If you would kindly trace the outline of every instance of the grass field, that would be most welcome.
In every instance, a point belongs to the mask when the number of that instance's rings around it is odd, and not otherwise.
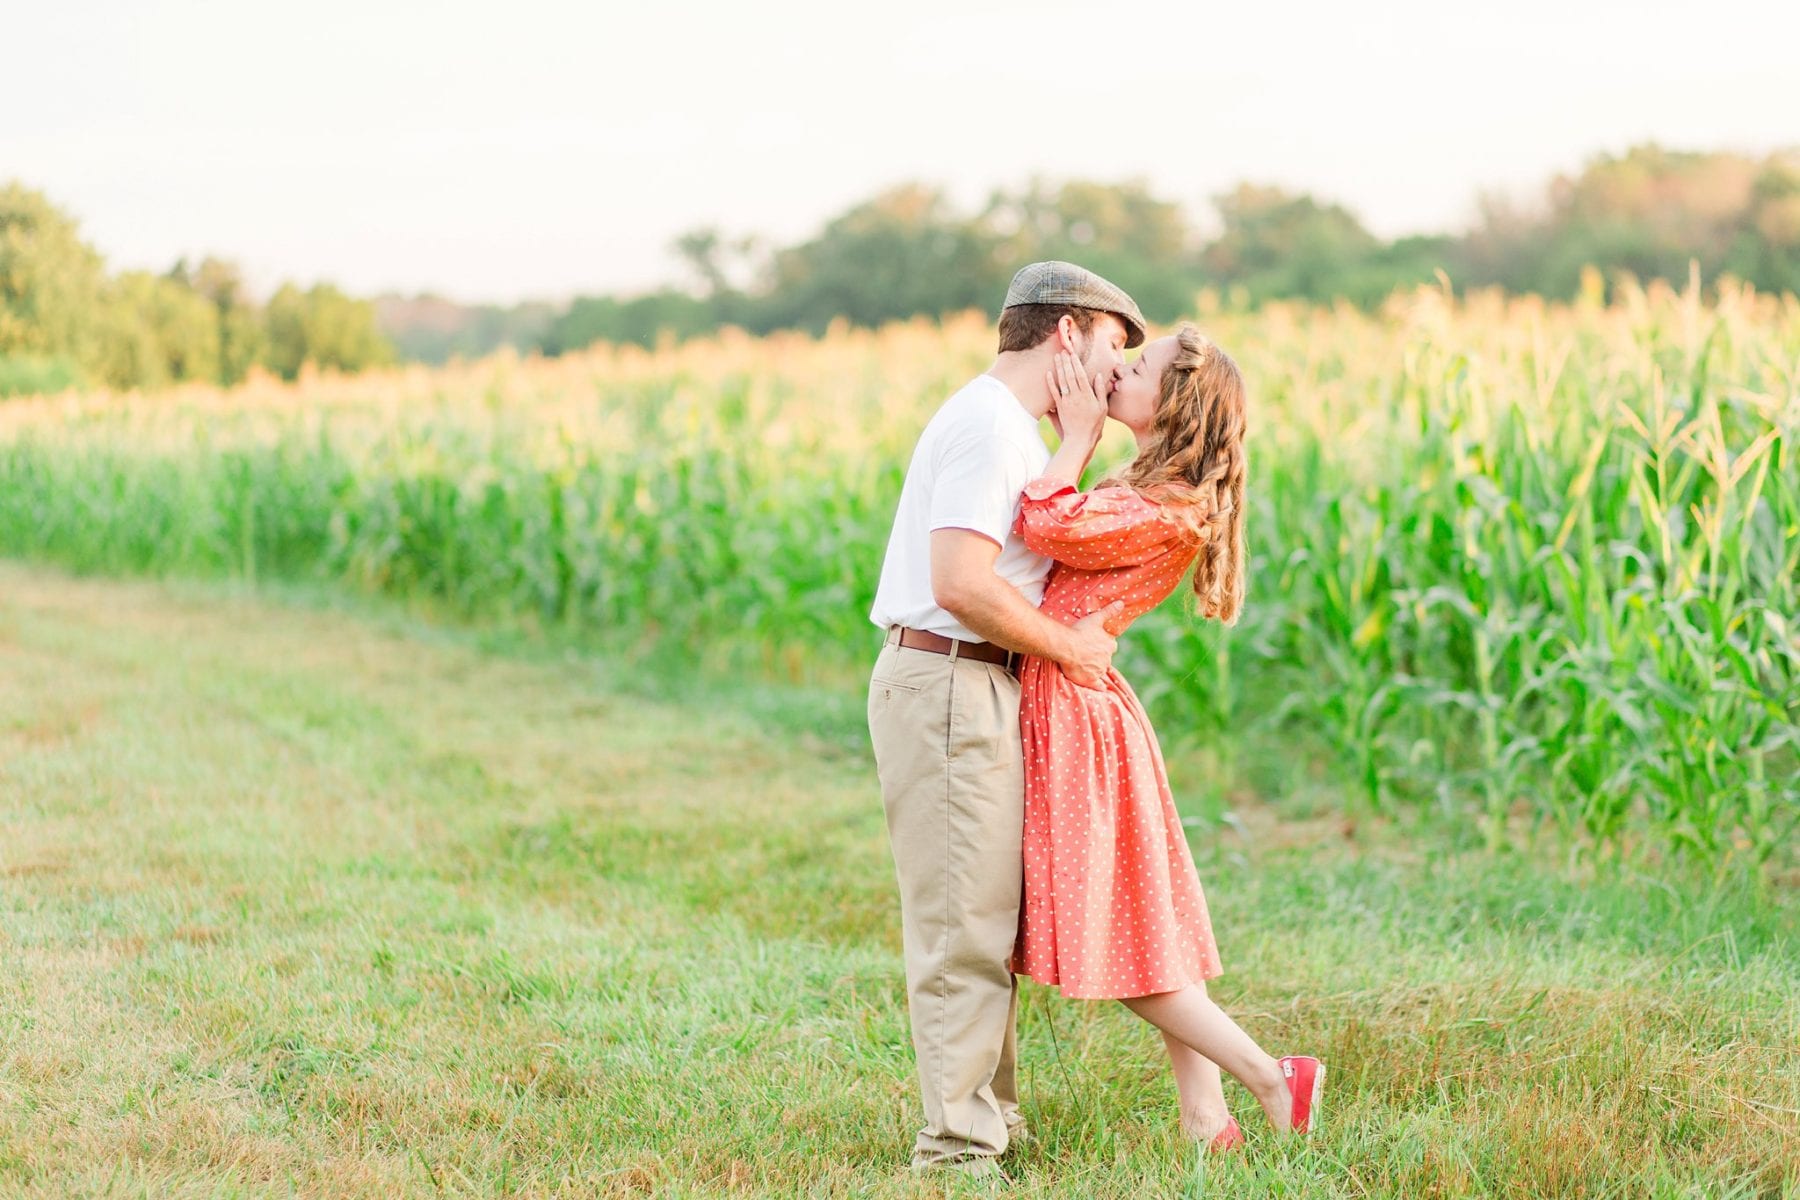
[[[105,582],[0,562],[0,1196],[938,1196],[941,1185],[903,1169],[915,1119],[891,869],[855,696],[705,680],[536,637],[423,623],[391,602],[225,585]],[[1332,1067],[1325,1128],[1307,1147],[1272,1146],[1235,1088],[1249,1152],[1199,1168],[1175,1130],[1174,1094],[1152,1037],[1115,1006],[1072,1003],[1029,985],[1021,1032],[1031,1141],[1007,1157],[1017,1196],[1800,1197],[1800,907],[1790,883],[1686,881],[1522,851],[1476,852],[1337,807],[1235,796],[1229,822],[1199,819],[1192,836],[1227,966],[1214,994],[1275,1052],[1318,1052]],[[1203,758],[1170,763],[1184,806],[1205,787]]]

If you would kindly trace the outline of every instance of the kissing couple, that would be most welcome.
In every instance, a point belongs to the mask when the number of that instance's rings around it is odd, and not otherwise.
[[[1315,1123],[1325,1067],[1312,1056],[1271,1057],[1210,998],[1204,982],[1222,971],[1206,904],[1151,724],[1131,688],[1111,663],[1118,635],[1190,579],[1197,617],[1234,624],[1244,601],[1245,384],[1235,362],[1191,324],[1151,342],[1136,303],[1119,287],[1071,263],[1028,264],[1013,277],[1001,312],[995,361],[943,403],[919,436],[898,503],[870,619],[886,633],[871,676],[867,714],[900,892],[909,1013],[925,1122],[912,1149],[912,1166],[995,1176],[999,1157],[1026,1135],[1017,1090],[1015,1031],[1019,975],[1057,987],[1071,999],[1115,999],[1161,1031],[1179,1093],[1181,1128],[1218,1152],[1244,1143],[1222,1091],[1222,1071],[1245,1085],[1278,1135],[1305,1134]],[[1110,416],[1136,437],[1136,456],[1084,493],[1078,486]],[[1060,439],[1053,454],[1038,431],[1047,416]]]

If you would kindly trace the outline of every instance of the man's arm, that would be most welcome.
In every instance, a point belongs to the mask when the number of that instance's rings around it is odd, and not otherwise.
[[[1072,682],[1095,687],[1108,669],[1117,640],[1105,630],[1103,622],[1124,608],[1118,601],[1070,626],[1046,616],[1031,605],[1018,590],[993,572],[1001,547],[983,535],[965,529],[947,528],[932,531],[930,547],[932,588],[936,603],[972,632],[1007,649],[1036,655],[1059,662]]]

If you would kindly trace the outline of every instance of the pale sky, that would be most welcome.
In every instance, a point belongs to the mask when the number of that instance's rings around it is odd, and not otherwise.
[[[1204,221],[1210,196],[1245,178],[1305,190],[1348,205],[1379,235],[1463,228],[1481,188],[1532,196],[1551,175],[1639,141],[1756,153],[1800,143],[1800,6],[1790,0],[1620,3],[1526,0],[1499,6],[1401,0],[1381,4],[975,3],[633,3],[160,0],[0,3],[0,180],[21,179],[73,214],[114,271],[213,253],[238,260],[260,291],[284,279],[333,281],[355,293],[434,290],[466,301],[553,298],[684,281],[669,241],[699,224],[790,242],[883,187],[913,179],[942,185],[965,207],[1031,178],[1142,179]]]

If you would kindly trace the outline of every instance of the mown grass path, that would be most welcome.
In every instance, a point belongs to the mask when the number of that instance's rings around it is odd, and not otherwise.
[[[353,611],[208,587],[91,581],[0,563],[0,1196],[938,1195],[945,1185],[903,1170],[915,1119],[892,880],[872,772],[862,753],[749,688],[659,690],[600,661],[423,626],[390,609]],[[1548,868],[1522,857],[1476,857],[1255,808],[1245,834],[1203,829],[1195,839],[1228,969],[1214,991],[1274,1052],[1317,1052],[1332,1065],[1326,1130],[1304,1149],[1272,1146],[1240,1091],[1250,1151],[1201,1170],[1174,1128],[1173,1093],[1153,1038],[1121,1011],[1029,989],[1022,1036],[1032,1140],[1006,1159],[1020,1196],[1800,1195],[1800,964],[1794,896]]]

